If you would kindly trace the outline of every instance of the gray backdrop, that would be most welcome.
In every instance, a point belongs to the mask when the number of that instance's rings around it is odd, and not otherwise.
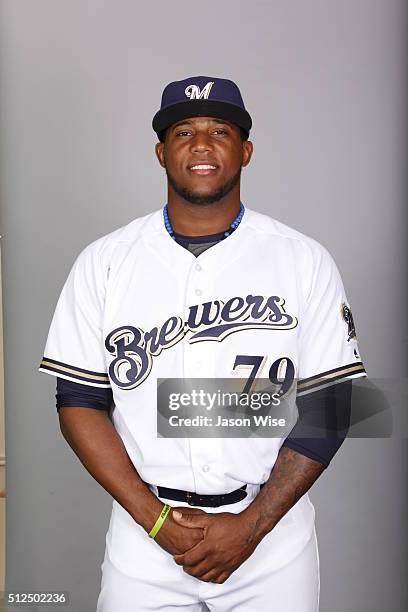
[[[67,0],[2,0],[0,17],[1,153],[1,213],[5,323],[7,463],[7,584],[9,589],[69,589],[75,612],[95,610],[111,499],[85,471],[60,434],[54,400],[54,379],[36,372],[56,300],[75,256],[90,241],[165,203],[165,177],[154,156],[155,138],[150,125],[165,83],[194,74],[223,76],[238,81],[253,119],[254,157],[243,176],[243,201],[250,207],[268,214],[319,240],[329,249],[339,266],[353,310],[363,359],[371,377],[406,377],[406,298],[403,110],[406,103],[403,58],[405,32],[404,3],[398,0],[226,1],[208,3]],[[406,610],[406,450],[405,441],[348,439],[330,467],[312,489],[311,497],[316,507],[322,578],[321,608],[322,612]]]

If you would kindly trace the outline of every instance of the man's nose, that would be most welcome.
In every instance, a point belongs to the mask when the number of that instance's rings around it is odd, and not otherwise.
[[[210,150],[212,146],[211,144],[209,135],[203,131],[197,131],[192,141],[191,146],[193,151],[198,151],[202,152],[203,151]]]

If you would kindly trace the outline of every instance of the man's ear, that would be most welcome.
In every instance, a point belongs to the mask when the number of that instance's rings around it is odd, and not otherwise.
[[[243,157],[242,166],[244,167],[248,165],[251,159],[253,151],[253,143],[248,140],[244,140],[246,141],[242,141],[243,151]]]
[[[162,167],[165,167],[164,154],[164,143],[162,142],[157,142],[155,146],[155,151],[157,158],[159,162]]]

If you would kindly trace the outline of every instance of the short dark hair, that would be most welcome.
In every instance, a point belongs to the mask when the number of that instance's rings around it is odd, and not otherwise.
[[[242,128],[240,128],[241,140],[244,141],[248,140],[249,134]]]

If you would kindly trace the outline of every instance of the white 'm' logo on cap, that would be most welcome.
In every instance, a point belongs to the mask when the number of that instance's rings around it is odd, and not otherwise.
[[[214,83],[210,81],[204,86],[201,91],[198,85],[192,84],[187,86],[185,90],[185,95],[191,99],[191,100],[196,99],[208,99],[211,89]]]

